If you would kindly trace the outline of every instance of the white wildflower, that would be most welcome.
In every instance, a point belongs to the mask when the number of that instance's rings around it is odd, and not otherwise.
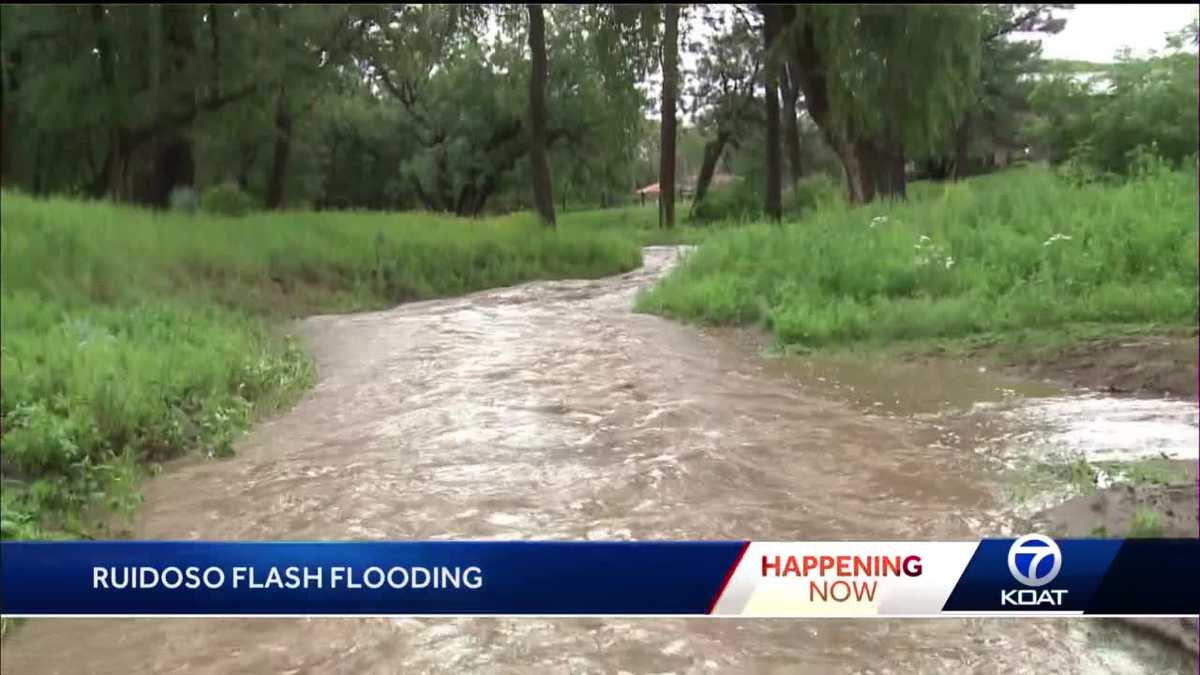
[[[955,263],[954,259],[950,256],[946,256],[944,263],[946,269],[950,269]]]
[[[875,216],[870,222],[869,227],[873,229],[878,226],[887,224],[888,220],[887,216]]]

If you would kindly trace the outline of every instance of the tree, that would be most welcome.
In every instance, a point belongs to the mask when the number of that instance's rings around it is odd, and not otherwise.
[[[1197,53],[1181,49],[1189,38],[1183,33],[1168,36],[1168,50],[1142,58],[1134,58],[1126,49],[1118,54],[1116,62],[1089,77],[1083,77],[1069,64],[1047,64],[1047,71],[1030,96],[1036,117],[1030,131],[1040,151],[1052,162],[1072,161],[1088,175],[1115,176],[1134,174],[1154,160],[1177,166],[1195,156],[1200,139],[1200,124],[1195,113],[1200,104],[1200,86],[1197,82]]]
[[[676,137],[678,86],[678,60],[679,42],[678,35],[680,8],[674,4],[664,4],[663,9],[664,34],[662,48],[661,142],[659,180],[659,227],[672,228],[675,223],[676,168]]]
[[[542,6],[530,3],[527,7],[529,16],[528,40],[531,54],[531,71],[529,89],[530,159],[535,207],[544,225],[555,227],[555,218],[550,169],[546,152],[547,119],[545,97],[548,76],[545,40],[545,26]]]
[[[727,148],[737,149],[752,129],[762,125],[762,107],[755,92],[760,80],[761,60],[760,28],[743,19],[729,22],[725,14],[705,12],[702,18],[716,35],[701,47],[697,56],[693,84],[689,92],[698,126],[709,138],[704,147],[691,207],[693,212],[705,197],[720,159],[724,156]]]
[[[367,16],[358,16],[354,8],[316,5],[289,6],[285,12],[275,6],[272,19],[276,29],[269,35],[277,41],[272,51],[280,55],[276,86],[274,92],[272,130],[273,142],[271,166],[265,189],[265,206],[269,209],[283,208],[286,204],[286,189],[295,128],[299,118],[313,110],[323,90],[330,86],[334,70],[352,66],[352,52],[369,24]]]
[[[258,8],[182,5],[144,7],[95,5],[71,7],[37,6],[5,8],[4,26],[6,134],[31,141],[8,149],[10,170],[36,191],[61,190],[106,194],[116,199],[165,206],[172,187],[192,184],[195,170],[190,129],[199,116],[216,113],[259,92],[270,62],[258,48],[265,29]]]
[[[801,136],[797,105],[799,97],[799,85],[796,79],[796,75],[785,59],[778,77],[782,99],[781,110],[783,129],[783,142],[787,157],[791,180],[793,188],[803,175],[801,144]]]
[[[764,67],[766,138],[766,158],[764,209],[765,216],[778,222],[782,217],[782,180],[779,85],[780,58],[772,54],[773,47],[779,40],[782,29],[783,13],[780,7],[772,5],[759,5],[763,18],[764,51],[767,55]]]
[[[1056,11],[1073,7],[1068,4],[1003,5],[993,4],[981,7],[981,56],[979,82],[973,102],[966,107],[945,147],[937,149],[922,162],[928,175],[934,178],[962,178],[971,172],[972,149],[980,145],[989,149],[997,145],[1011,147],[1025,144],[1020,138],[1023,117],[1030,112],[1029,101],[1033,86],[1031,76],[1039,71],[1040,42],[1016,39],[1016,35],[1033,33],[1056,34],[1065,26],[1065,19],[1055,16]]]
[[[767,59],[787,60],[789,71],[794,70],[809,113],[841,161],[850,202],[865,203],[880,195],[902,198],[905,194],[907,155],[940,145],[971,99],[978,81],[980,9],[966,6],[843,6],[786,6],[779,6],[783,28]]]

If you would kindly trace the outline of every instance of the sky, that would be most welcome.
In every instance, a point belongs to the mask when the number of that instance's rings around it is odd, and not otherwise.
[[[1135,56],[1145,56],[1149,50],[1161,50],[1165,44],[1165,34],[1179,30],[1200,14],[1197,4],[1154,5],[1150,4],[1077,4],[1075,9],[1059,13],[1067,19],[1064,30],[1058,34],[1041,38],[1044,58],[1085,60],[1110,63],[1119,49],[1125,46],[1132,48]]]

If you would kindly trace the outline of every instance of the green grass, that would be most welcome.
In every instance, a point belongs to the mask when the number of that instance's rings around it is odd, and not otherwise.
[[[1158,512],[1146,507],[1137,507],[1132,515],[1128,536],[1132,538],[1155,538],[1162,537],[1164,533],[1163,517]]]
[[[97,533],[101,515],[131,511],[137,504],[136,482],[145,465],[195,449],[216,457],[230,453],[235,436],[257,418],[292,402],[314,379],[310,359],[278,329],[282,319],[313,313],[372,308],[536,279],[603,276],[629,270],[641,263],[637,222],[615,218],[604,228],[605,212],[569,214],[558,232],[537,227],[528,215],[469,221],[430,214],[330,213],[275,213],[232,218],[153,212],[98,202],[39,200],[8,192],[0,195],[0,417],[0,536],[7,538],[78,537]]]
[[[602,231],[617,231],[645,246],[654,245],[697,244],[722,228],[715,226],[700,226],[688,224],[682,219],[688,205],[682,201],[676,206],[680,211],[677,225],[673,229],[658,228],[658,209],[655,203],[620,208],[570,211],[559,213],[558,222],[565,231],[584,230],[591,232]],[[532,222],[532,215],[525,213],[509,217],[518,220]]]
[[[998,343],[1027,331],[1062,332],[1075,325],[1183,327],[1197,320],[1197,188],[1195,166],[1179,171],[1162,170],[1121,185],[1071,185],[1046,169],[1030,167],[948,185],[917,184],[908,203],[876,203],[858,209],[827,202],[800,221],[777,226],[761,224],[713,234],[672,274],[638,298],[639,310],[713,325],[762,322],[783,345],[822,348],[859,344],[877,346],[987,336]]]

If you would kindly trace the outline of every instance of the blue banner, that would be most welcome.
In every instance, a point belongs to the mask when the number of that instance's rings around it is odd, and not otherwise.
[[[325,614],[422,615],[451,614],[706,614],[743,549],[745,542],[413,542],[409,543],[125,542],[4,542],[0,544],[0,614],[35,615]]]
[[[1200,613],[1200,539],[1130,539],[1124,540],[1072,539],[1054,540],[1038,534],[1015,539],[991,539],[982,541],[945,604],[944,612],[1054,612],[1099,615],[1195,615]]]
[[[0,542],[0,614],[11,616],[286,615],[545,615],[934,616],[945,614],[1200,615],[1200,539],[1058,540],[1034,534],[1014,539],[990,539],[979,542],[376,542]]]

